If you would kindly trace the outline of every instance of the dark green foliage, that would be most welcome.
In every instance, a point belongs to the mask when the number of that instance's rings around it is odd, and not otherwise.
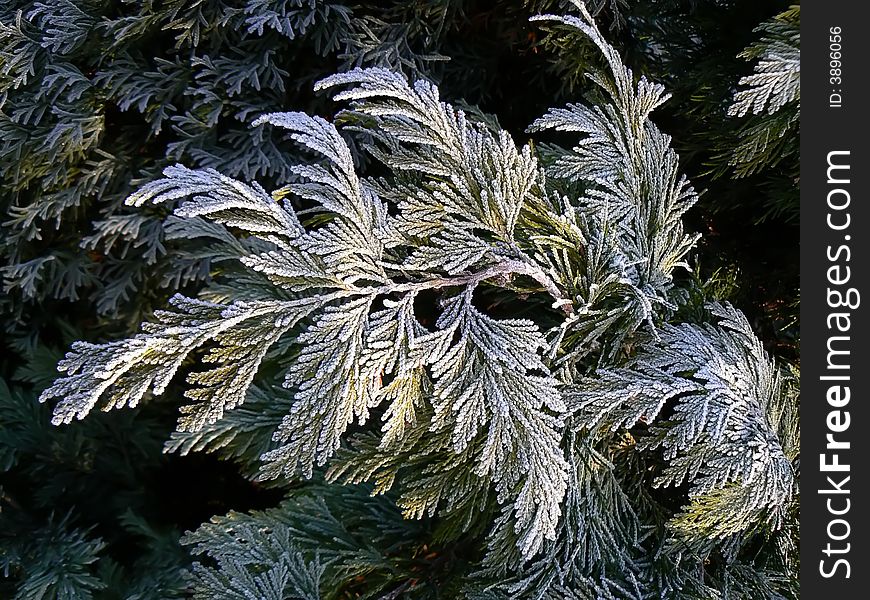
[[[461,569],[470,558],[460,546],[445,548],[425,542],[432,537],[431,522],[406,521],[390,497],[370,497],[370,488],[362,486],[333,486],[314,483],[290,492],[280,506],[266,511],[247,514],[231,513],[213,519],[181,540],[197,557],[207,556],[217,561],[218,571],[204,564],[195,563],[193,569],[193,587],[202,598],[220,597],[224,586],[223,582],[211,588],[213,579],[230,577],[243,589],[261,589],[264,579],[283,579],[278,590],[258,591],[254,597],[267,599],[294,598],[399,598],[404,590],[417,598],[455,597]],[[232,573],[247,573],[234,579]],[[246,579],[253,574],[258,581]]]
[[[0,204],[5,214],[2,253],[7,329],[32,336],[39,321],[32,308],[37,302],[86,300],[98,315],[139,318],[155,298],[167,297],[178,286],[193,285],[209,278],[209,259],[177,256],[166,242],[161,210],[130,212],[121,203],[138,182],[156,178],[164,166],[182,161],[192,167],[212,167],[227,175],[285,183],[296,152],[268,129],[249,125],[259,114],[301,105],[320,112],[324,103],[310,95],[314,80],[352,66],[385,65],[432,77],[443,70],[437,46],[458,44],[458,29],[466,25],[462,3],[434,3],[424,9],[401,2],[356,6],[308,0],[41,1],[15,0],[0,7],[0,176],[3,180]],[[479,102],[491,87],[469,71],[451,84],[462,94]],[[462,70],[478,64],[492,76],[486,55],[463,62]],[[526,15],[517,21],[525,29]]]
[[[177,543],[178,531],[169,526],[152,526],[139,515],[154,515],[156,496],[143,486],[160,466],[159,447],[165,430],[155,420],[131,414],[100,418],[61,431],[51,425],[49,411],[34,401],[33,394],[0,381],[0,478],[0,559],[5,577],[0,587],[0,596],[26,599],[137,598],[144,600],[168,598],[181,589],[181,570],[186,560]]]

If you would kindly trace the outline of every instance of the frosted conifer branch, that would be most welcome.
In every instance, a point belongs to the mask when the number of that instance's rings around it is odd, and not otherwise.
[[[690,485],[690,506],[673,520],[674,529],[689,543],[707,545],[769,523],[776,525],[793,494],[795,473],[776,434],[781,424],[773,421],[784,396],[779,369],[769,358],[742,313],[732,307],[713,304],[710,312],[720,319],[719,326],[667,325],[659,330],[659,338],[643,346],[627,368],[602,370],[593,378],[582,379],[565,392],[573,427],[603,435],[607,432],[653,424],[641,447],[648,450],[660,449],[669,464],[655,482],[661,486]],[[657,417],[667,403],[673,412],[666,422],[657,423]]]
[[[682,217],[698,196],[681,174],[669,140],[648,118],[667,97],[662,86],[634,77],[580,6],[580,17],[549,17],[584,31],[602,51],[610,69],[592,76],[609,97],[601,107],[573,105],[551,111],[532,126],[582,134],[577,146],[546,167],[554,176],[582,182],[585,195],[579,198],[557,193],[531,144],[518,146],[506,131],[483,125],[442,100],[435,85],[380,68],[354,70],[322,80],[316,89],[339,89],[334,97],[350,106],[340,116],[344,131],[326,119],[295,112],[264,114],[254,125],[280,127],[315,158],[291,169],[300,179],[274,194],[209,169],[170,168],[127,200],[131,206],[176,201],[171,231],[219,239],[263,285],[252,293],[241,276],[221,283],[222,303],[175,296],[175,311],[163,311],[134,338],[99,345],[77,342],[60,366],[64,375],[42,394],[42,401],[59,397],[54,422],[68,422],[94,409],[136,405],[150,394],[160,394],[185,363],[208,362],[212,368],[188,375],[190,403],[182,408],[180,448],[200,447],[212,438],[234,440],[217,421],[247,398],[266,353],[279,346],[288,399],[257,477],[311,475],[340,455],[331,476],[359,482],[374,477],[380,493],[399,483],[404,514],[417,517],[442,510],[467,524],[493,494],[502,512],[490,536],[491,560],[514,566],[565,541],[565,519],[587,518],[587,507],[567,486],[594,481],[623,502],[614,477],[590,471],[569,438],[629,427],[654,419],[664,405],[710,396],[713,377],[697,365],[689,378],[678,368],[679,329],[660,325],[660,306],[668,306],[672,277],[696,239],[683,232]],[[661,484],[690,479],[697,498],[735,483],[755,485],[753,471],[735,463],[723,478],[703,480],[689,460],[715,455],[717,446],[676,427],[662,431],[659,443],[673,462]],[[646,325],[654,332],[651,347],[674,360],[606,370],[597,378],[583,378],[591,354],[602,364],[613,364],[627,353],[625,343]],[[366,132],[370,151],[389,173],[377,181],[359,176],[345,136]],[[493,318],[485,297],[493,290],[530,303],[529,318]],[[746,427],[768,442],[749,393],[743,389]],[[703,330],[712,353],[739,353],[744,346],[718,347],[719,333]],[[366,433],[353,439],[357,458],[347,459],[344,443],[353,424]],[[634,539],[627,507],[619,520],[619,539]],[[724,442],[732,424],[728,415],[719,425],[714,442]],[[404,457],[420,468],[405,476],[396,456]],[[383,416],[379,427],[365,426],[376,408]],[[763,373],[754,354],[744,367]],[[591,547],[584,566],[596,565],[596,549]],[[435,316],[421,317],[420,304],[427,302]],[[596,529],[596,544],[606,543],[607,533]],[[758,451],[773,458],[773,443]]]
[[[800,100],[800,47],[799,6],[794,6],[787,11],[764,23],[755,30],[765,34],[759,41],[742,52],[739,56],[748,59],[757,59],[753,74],[742,77],[739,83],[742,88],[735,94],[733,103],[727,112],[731,116],[743,117],[748,114],[773,114],[789,103]]]
[[[288,368],[285,386],[293,392],[293,403],[274,436],[278,446],[265,454],[261,478],[312,472],[335,454],[349,425],[366,421],[372,408],[388,402],[384,439],[400,437],[412,407],[427,403],[437,409],[432,430],[450,432],[452,453],[461,454],[472,441],[485,449],[474,469],[481,481],[490,482],[515,518],[523,554],[534,553],[556,525],[565,488],[565,465],[558,445],[562,400],[541,353],[547,344],[537,325],[529,321],[498,321],[482,314],[471,305],[471,295],[480,284],[503,285],[519,278],[532,282],[532,291],[550,297],[556,315],[570,313],[572,303],[549,272],[521,249],[514,233],[521,210],[541,176],[529,146],[519,152],[505,132],[494,134],[467,123],[461,112],[437,101],[437,90],[427,83],[410,86],[398,75],[386,78],[386,91],[419,104],[417,117],[429,119],[429,130],[412,137],[401,123],[385,123],[379,135],[395,134],[392,148],[401,154],[402,143],[438,144],[438,155],[426,156],[432,166],[442,160],[455,176],[451,184],[421,184],[419,198],[444,199],[452,220],[439,213],[428,216],[444,236],[424,240],[403,234],[403,225],[422,216],[409,207],[393,217],[373,186],[356,175],[348,146],[331,122],[299,113],[271,113],[257,121],[290,130],[292,138],[323,160],[293,168],[304,181],[287,187],[296,198],[313,204],[316,218],[304,223],[288,202],[281,203],[256,184],[245,184],[208,169],[196,171],[179,166],[166,169],[165,178],[147,185],[128,199],[130,205],[178,201],[173,228],[221,238],[229,231],[241,232],[243,242],[233,247],[243,265],[269,279],[276,297],[222,304],[177,297],[176,312],[163,312],[134,339],[99,345],[77,343],[60,367],[67,374],[43,393],[42,400],[58,397],[56,423],[82,417],[102,401],[104,409],[139,403],[148,393],[160,394],[195,349],[210,347],[202,360],[216,367],[188,375],[190,404],[183,407],[179,430],[193,434],[214,424],[225,412],[243,402],[266,352],[292,330],[297,353]],[[437,331],[424,329],[415,316],[415,297],[429,289],[445,296]],[[476,256],[456,262],[447,235],[463,235],[470,242],[481,229]],[[372,83],[380,70],[353,74]],[[397,114],[389,101],[374,113]],[[396,387],[414,381],[410,394]],[[400,172],[407,165],[390,163]],[[208,222],[225,229],[208,229]]]

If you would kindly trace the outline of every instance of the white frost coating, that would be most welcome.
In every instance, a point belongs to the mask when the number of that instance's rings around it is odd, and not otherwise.
[[[344,136],[328,120],[299,113],[269,113],[254,123],[286,128],[294,140],[317,156],[313,162],[293,169],[302,180],[283,188],[307,207],[298,214],[254,183],[247,184],[212,171],[175,166],[128,198],[130,206],[175,201],[173,232],[222,239],[246,268],[267,278],[272,288],[251,292],[245,281],[225,283],[222,303],[175,296],[172,311],[163,311],[134,338],[100,345],[77,343],[59,366],[64,374],[40,399],[58,398],[55,423],[83,417],[99,403],[104,409],[136,404],[149,393],[160,394],[193,350],[208,347],[203,361],[213,367],[188,376],[190,404],[182,408],[181,431],[202,432],[243,401],[268,350],[290,331],[295,335],[285,383],[294,398],[274,436],[279,446],[263,456],[262,478],[311,473],[334,456],[352,423],[365,423],[374,407],[383,407],[383,422],[360,467],[343,469],[349,479],[364,481],[416,443],[430,464],[407,483],[403,506],[409,517],[477,505],[491,488],[504,507],[490,542],[527,560],[556,538],[569,483],[578,468],[563,446],[566,403],[559,384],[576,380],[579,361],[596,351],[605,360],[617,355],[626,337],[653,321],[658,306],[667,304],[672,274],[696,239],[683,233],[681,218],[697,197],[680,175],[670,141],[647,117],[667,97],[662,87],[642,79],[637,84],[583,10],[583,18],[558,18],[590,35],[606,56],[611,71],[594,77],[610,96],[607,104],[594,108],[573,105],[552,111],[533,125],[583,134],[578,147],[555,162],[552,176],[584,181],[585,198],[565,198],[550,184],[530,143],[519,148],[507,132],[483,125],[440,99],[437,87],[382,69],[358,69],[322,80],[317,89],[344,87],[334,98],[349,102],[346,118],[372,135],[371,153],[393,176],[375,180],[360,178]],[[589,426],[614,418],[622,427],[655,415],[666,400],[684,397],[702,384],[670,375],[652,386],[658,395],[628,406],[605,406]],[[498,287],[535,302],[529,316],[543,310],[554,328],[544,333],[532,319],[493,319],[471,300],[484,287]],[[424,327],[415,303],[425,291],[438,293],[437,316]],[[397,467],[378,480],[379,492],[391,487]],[[711,430],[727,438],[727,418]],[[756,445],[761,456],[773,446]]]

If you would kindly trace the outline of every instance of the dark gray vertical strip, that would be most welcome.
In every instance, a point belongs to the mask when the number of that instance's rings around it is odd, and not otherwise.
[[[823,598],[851,599],[867,598],[870,593],[870,531],[867,526],[870,503],[870,366],[867,349],[870,338],[867,315],[870,292],[867,286],[870,257],[866,246],[870,230],[867,117],[870,106],[866,80],[870,71],[870,34],[865,23],[866,3],[846,0],[827,1],[811,0],[801,5],[801,432],[801,597],[810,599]]]

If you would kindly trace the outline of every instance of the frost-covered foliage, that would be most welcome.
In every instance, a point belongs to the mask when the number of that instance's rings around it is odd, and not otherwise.
[[[760,40],[747,48],[739,55],[743,58],[755,61],[753,74],[742,77],[739,82],[741,88],[735,93],[734,100],[728,111],[729,116],[742,117],[753,115],[740,130],[739,143],[733,152],[731,163],[738,177],[744,177],[765,168],[796,157],[800,107],[800,7],[796,5],[756,28],[763,34]]]
[[[186,543],[194,545],[194,554],[206,554],[217,560],[217,569],[196,562],[192,567],[193,598],[204,600],[219,598],[242,600],[252,598],[267,600],[283,600],[288,597],[301,600],[319,600],[321,596],[319,587],[323,569],[318,560],[307,561],[294,545],[293,539],[295,532],[277,518],[273,524],[262,517],[230,515],[212,524],[205,525],[197,532],[186,537]]]
[[[711,314],[720,320],[715,324],[663,325],[656,336],[642,342],[631,359],[617,367],[605,368],[565,386],[567,410],[565,440],[572,473],[557,537],[541,554],[518,571],[505,568],[501,557],[487,557],[479,577],[503,582],[474,598],[514,597],[531,598],[717,598],[725,581],[736,597],[797,598],[797,534],[798,484],[794,464],[800,448],[794,374],[782,372],[767,355],[742,314],[731,306],[711,305]],[[660,489],[687,486],[689,502],[663,522]],[[710,582],[696,576],[693,557],[723,557],[727,566],[719,573],[709,570]],[[760,536],[773,538],[771,556],[748,558],[743,553]],[[643,470],[654,476],[644,483],[637,480]]]
[[[743,315],[730,306],[712,305],[712,315],[721,319],[717,325],[667,325],[658,330],[658,337],[642,345],[630,362],[620,368],[600,370],[594,378],[582,379],[569,387],[565,397],[572,409],[572,426],[595,435],[656,421],[665,405],[672,412],[664,423],[658,422],[638,444],[643,451],[660,449],[668,464],[654,482],[656,486],[678,486],[688,483],[690,505],[669,524],[682,542],[690,546],[700,545],[704,547],[735,536],[742,536],[769,520],[779,521],[795,490],[795,472],[776,434],[783,408],[789,401],[779,370],[770,360]]]
[[[753,74],[741,78],[740,85],[744,88],[735,94],[734,103],[729,110],[729,114],[735,116],[743,116],[749,113],[758,114],[765,112],[773,114],[789,103],[796,102],[798,107],[800,95],[799,5],[792,8],[760,26],[757,30],[766,34],[760,41],[745,50],[740,56],[749,60],[757,59]]]
[[[386,593],[413,570],[432,558],[413,557],[415,538],[425,531],[419,526],[408,527],[393,503],[385,497],[372,498],[365,486],[330,486],[315,484],[290,492],[279,507],[250,514],[231,513],[213,518],[194,532],[187,533],[181,540],[201,561],[195,562],[190,573],[195,598],[239,598],[315,600],[363,589],[372,594],[378,591]],[[217,568],[211,567],[205,558],[215,559]]]
[[[168,159],[185,159],[245,176],[288,173],[286,156],[260,131],[247,128],[248,115],[281,102],[289,74],[278,49],[285,46],[280,36],[305,33],[316,25],[322,29],[327,13],[338,23],[348,21],[328,8],[295,2],[249,2],[243,11],[219,2],[111,3],[99,1],[54,0],[35,2],[8,1],[0,11],[0,122],[4,212],[9,212],[4,224],[4,291],[31,302],[51,298],[75,301],[84,294],[96,301],[100,312],[115,313],[121,303],[128,302],[160,269],[156,263],[166,253],[160,213],[123,211],[130,179],[155,177]],[[86,238],[69,240],[69,228],[91,233]],[[165,31],[176,38],[165,44],[158,41]],[[268,4],[273,18],[258,12]]]
[[[32,346],[44,317],[34,306],[54,301],[63,308],[77,302],[95,306],[100,315],[139,321],[161,295],[160,290],[195,285],[209,278],[211,257],[179,250],[164,227],[165,210],[129,211],[122,202],[139,184],[158,178],[165,167],[180,161],[199,168],[214,168],[227,175],[286,182],[296,159],[282,139],[263,127],[248,126],[258,116],[291,103],[319,110],[321,104],[310,98],[310,84],[334,70],[374,64],[415,72],[439,57],[434,50],[443,36],[423,31],[420,18],[405,19],[400,0],[368,6],[316,0],[190,0],[109,2],[104,0],[11,0],[0,4],[0,208],[3,212],[0,263],[4,293],[0,303],[9,330]]]
[[[697,199],[666,136],[649,117],[668,98],[663,86],[634,75],[603,37],[585,8],[578,4],[579,16],[543,16],[581,30],[604,56],[604,69],[591,73],[600,101],[549,110],[530,129],[572,134],[575,147],[538,153],[532,143],[518,144],[507,132],[442,100],[435,84],[380,67],[355,69],[323,79],[316,86],[347,106],[333,121],[299,112],[266,113],[252,126],[283,129],[315,159],[292,167],[284,186],[272,191],[209,168],[171,167],[126,199],[131,207],[176,204],[168,224],[183,238],[208,238],[215,256],[242,265],[195,297],[178,294],[131,338],[100,344],[77,342],[58,367],[64,375],[42,393],[41,401],[55,400],[54,423],[69,423],[99,409],[132,407],[166,391],[180,371],[187,375],[187,400],[168,450],[214,450],[252,465],[259,454],[256,478],[264,482],[319,477],[346,484],[372,483],[379,498],[367,510],[395,503],[406,518],[440,522],[433,544],[474,540],[481,550],[457,580],[468,597],[579,598],[711,597],[745,568],[771,590],[793,577],[790,563],[760,566],[740,552],[754,535],[783,535],[794,505],[795,475],[779,431],[794,420],[774,367],[739,311],[714,306],[715,325],[668,325],[681,297],[673,281],[697,238],[684,232],[682,217]],[[269,513],[219,518],[186,539],[215,562],[192,570],[198,597],[317,597],[328,584],[336,595],[356,577],[378,570],[381,549],[356,540],[342,553],[318,555],[292,503]],[[379,163],[376,176],[366,176],[351,150],[358,146]],[[410,574],[385,597],[426,586]],[[269,392],[276,377],[285,389]],[[329,484],[323,495],[342,494]],[[441,552],[426,545],[420,555]]]

